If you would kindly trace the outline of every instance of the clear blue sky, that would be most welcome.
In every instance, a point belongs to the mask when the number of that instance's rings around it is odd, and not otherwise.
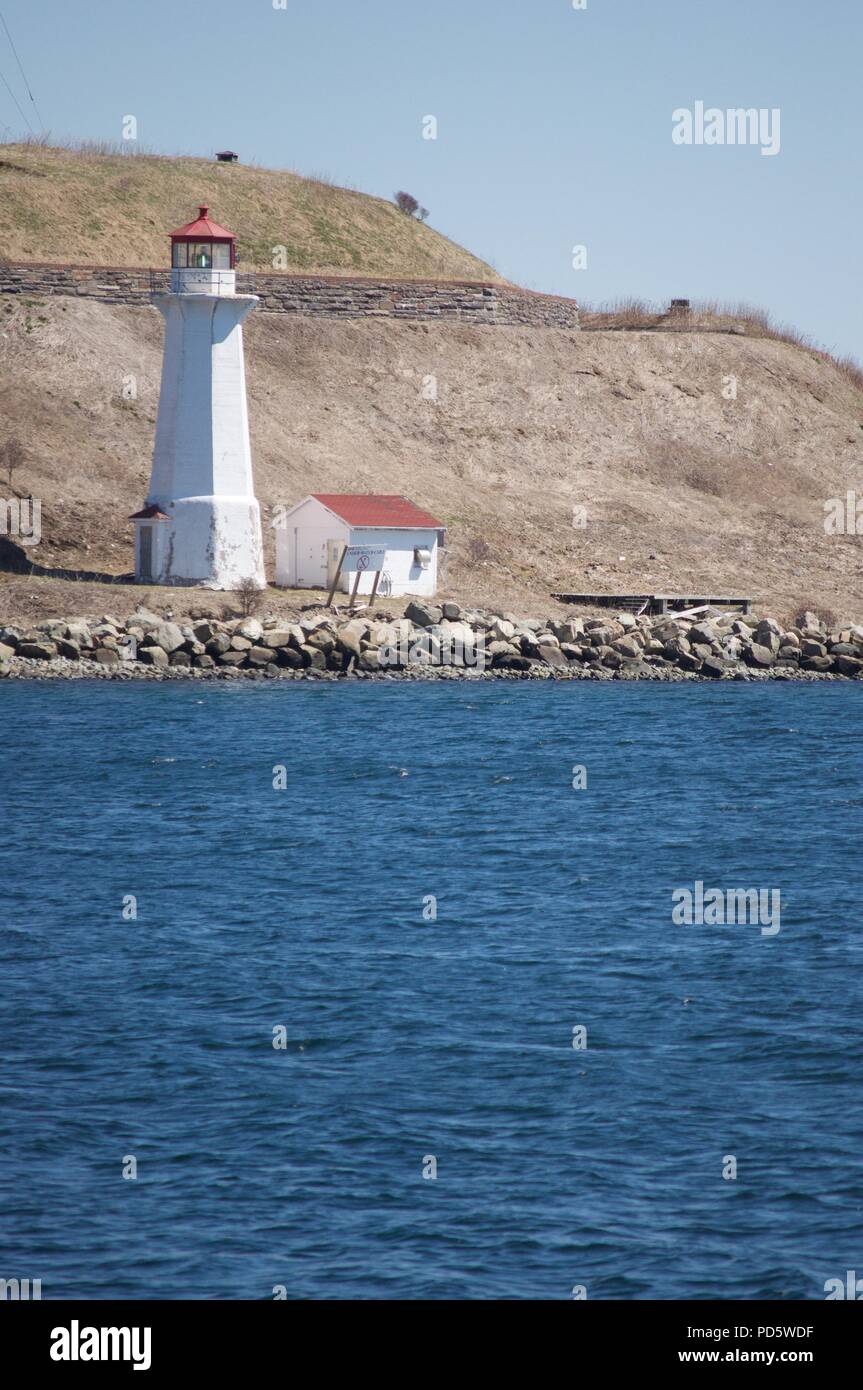
[[[860,274],[863,6],[857,0],[594,0],[576,11],[571,0],[287,0],[286,10],[274,10],[272,0],[81,0],[0,0],[45,124],[57,136],[119,140],[123,115],[137,116],[141,143],[161,151],[208,154],[226,145],[266,165],[317,173],[385,197],[404,187],[431,210],[430,223],[522,284],[595,302],[631,296],[663,301],[672,295],[753,301],[835,350],[863,357]],[[781,151],[771,159],[752,147],[674,145],[671,112],[701,100],[709,107],[781,108]],[[4,33],[0,30],[0,69],[37,125]],[[0,82],[0,120],[17,133],[24,125]],[[440,122],[437,141],[422,140],[421,121],[431,113]],[[573,245],[587,245],[587,270],[572,269]]]

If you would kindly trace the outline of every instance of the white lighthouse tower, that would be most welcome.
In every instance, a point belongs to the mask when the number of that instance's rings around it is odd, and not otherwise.
[[[260,511],[253,488],[244,366],[242,322],[258,302],[257,296],[235,294],[236,237],[209,218],[207,206],[200,206],[198,218],[172,233],[171,292],[154,296],[154,303],[165,319],[165,340],[160,399],[150,484],[145,507],[131,518],[136,527],[135,566],[137,580],[157,584],[194,585],[231,591],[248,578],[265,587]]]

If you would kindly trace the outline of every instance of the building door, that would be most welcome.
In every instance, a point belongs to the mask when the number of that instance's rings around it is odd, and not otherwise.
[[[297,579],[297,587],[321,587],[325,585],[327,570],[327,546],[325,534],[318,531],[303,532],[301,527],[298,550]]]
[[[153,578],[152,551],[152,526],[141,526],[139,533],[139,574],[142,579],[149,580]]]

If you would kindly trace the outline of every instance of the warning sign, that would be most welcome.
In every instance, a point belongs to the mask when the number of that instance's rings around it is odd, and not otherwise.
[[[386,546],[363,546],[353,545],[346,548],[341,567],[342,572],[354,573],[368,571],[379,571],[384,568],[386,556]]]

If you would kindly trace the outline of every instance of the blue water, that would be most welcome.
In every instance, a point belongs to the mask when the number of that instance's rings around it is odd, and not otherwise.
[[[0,1277],[42,1278],[44,1297],[271,1298],[281,1284],[292,1298],[567,1298],[582,1283],[591,1298],[823,1298],[823,1281],[863,1267],[861,943],[862,685],[538,684],[6,684],[1,685]],[[699,879],[709,886],[781,889],[781,932],[768,938],[755,926],[674,926],[671,892]],[[587,766],[587,789],[572,789],[573,765]],[[288,766],[287,790],[272,788],[275,765]],[[137,921],[122,918],[124,895],[137,897]],[[725,1156],[737,1158],[737,1180],[722,1180]],[[587,1027],[587,1050],[571,1046],[576,1026]],[[423,920],[427,896],[437,897],[437,920]],[[287,1029],[286,1050],[272,1047],[277,1026]],[[122,1177],[127,1157],[137,1159],[137,1179]]]

